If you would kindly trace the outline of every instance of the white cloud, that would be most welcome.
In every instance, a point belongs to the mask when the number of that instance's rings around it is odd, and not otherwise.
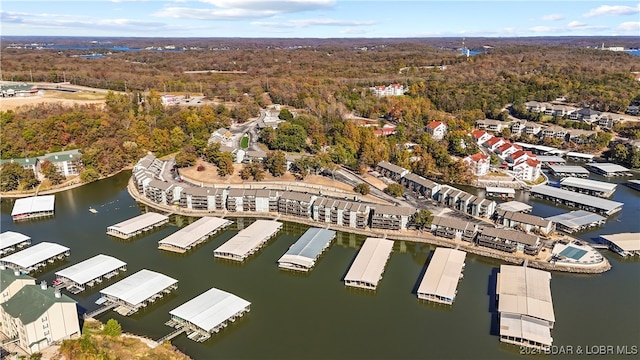
[[[581,28],[587,26],[587,25],[578,21],[572,21],[566,26],[569,28]]]
[[[540,20],[545,21],[556,21],[561,20],[565,18],[563,15],[559,14],[551,14],[540,17]]]
[[[25,26],[50,29],[57,28],[73,28],[90,29],[98,27],[102,30],[123,31],[155,31],[161,29],[167,29],[167,24],[160,22],[155,22],[120,18],[112,19],[92,19],[86,16],[82,17],[67,15],[40,13],[42,14],[15,12],[10,12],[0,11],[0,18],[3,23],[11,23]]]
[[[590,25],[577,21],[571,21],[571,22],[567,24],[567,26],[566,30],[571,31],[599,31],[604,30],[609,28],[607,26],[595,25]]]
[[[335,0],[202,0],[202,2],[213,6],[209,8],[166,7],[152,15],[158,17],[181,18],[207,20],[240,20],[266,18],[281,14],[286,14],[329,9],[335,5]]]
[[[251,24],[256,26],[271,27],[305,28],[312,26],[362,26],[373,25],[377,23],[374,21],[355,21],[347,20],[325,19],[299,19],[295,20],[291,20],[279,22],[251,22]]]
[[[636,21],[638,22],[624,22],[619,25],[616,29],[621,31],[630,32],[640,32],[640,21]]]
[[[356,34],[364,34],[368,32],[368,30],[361,28],[347,28],[340,30],[340,33],[343,34],[351,35]]]
[[[537,26],[529,28],[529,30],[535,33],[546,33],[553,32],[557,31],[557,28],[555,28],[547,26]]]
[[[635,14],[640,13],[640,3],[636,7],[620,5],[603,5],[597,8],[592,9],[588,12],[582,15],[586,18],[600,16],[608,16],[631,15]]]

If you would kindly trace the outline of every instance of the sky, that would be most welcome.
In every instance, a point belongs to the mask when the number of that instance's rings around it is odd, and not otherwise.
[[[121,37],[233,37],[256,38],[334,38],[357,37],[373,38],[390,37],[512,37],[545,36],[638,36],[640,41],[640,1],[521,1],[517,0],[503,1],[450,1],[310,0],[170,0],[163,1],[141,0],[54,0],[41,1],[20,0],[2,0],[0,11],[0,35],[23,35]]]

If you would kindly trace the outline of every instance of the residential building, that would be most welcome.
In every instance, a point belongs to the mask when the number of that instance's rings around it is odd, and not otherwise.
[[[440,185],[423,177],[413,173],[409,173],[400,180],[400,184],[404,186],[408,189],[416,192],[428,198],[431,198],[439,191]]]
[[[376,137],[384,136],[388,136],[392,135],[396,133],[396,126],[391,124],[384,124],[382,128],[378,129],[375,129],[373,132]]]
[[[506,227],[518,229],[529,233],[534,232],[544,236],[550,235],[555,229],[554,223],[553,222],[534,215],[503,210],[499,210],[497,213],[497,217],[496,222]]]
[[[376,205],[371,216],[371,228],[391,230],[402,230],[406,229],[416,212],[416,209],[408,207],[383,205]]]
[[[409,173],[409,170],[388,162],[386,161],[382,161],[377,164],[376,171],[380,173],[381,175],[391,179],[395,181],[400,181],[400,179]]]
[[[431,229],[434,235],[451,239],[463,240],[470,242],[474,242],[477,229],[477,225],[470,222],[454,218],[434,216],[431,226]]]
[[[176,184],[168,182],[155,179],[151,179],[148,183],[144,188],[144,193],[147,198],[156,203],[166,205],[171,205],[175,202],[179,201],[182,188],[181,186],[176,186]]]
[[[78,175],[81,169],[82,163],[82,154],[77,150],[72,150],[50,153],[38,158],[41,165],[43,161],[48,160],[55,166],[60,173],[66,177],[73,175]]]
[[[477,143],[479,145],[483,144],[493,137],[493,135],[483,130],[476,129],[471,133],[472,137]]]
[[[586,144],[590,142],[590,141],[589,137],[597,132],[596,131],[590,130],[575,129],[571,129],[567,131],[567,141],[569,141],[573,142],[577,144]]]
[[[512,253],[518,251],[530,255],[537,255],[542,246],[539,237],[535,235],[529,234],[519,231],[507,229],[499,229],[491,227],[479,227],[476,241],[479,245],[492,248],[503,251]]]
[[[30,276],[23,274],[18,270],[9,269],[1,265],[0,270],[0,304],[4,303],[21,290],[24,286],[29,285],[36,285],[36,279]]]
[[[218,143],[222,145],[231,146],[232,146],[231,142],[233,134],[227,129],[225,128],[220,128],[211,134],[210,138],[208,140],[208,144],[214,143]]]
[[[590,108],[583,108],[569,114],[569,119],[572,120],[581,121],[586,123],[590,123],[597,122],[601,115],[599,111],[594,110]]]
[[[281,193],[278,202],[278,211],[280,214],[291,215],[301,217],[306,217],[310,218],[312,215],[312,205],[317,196],[314,195],[291,191]]]
[[[525,125],[524,129],[524,133],[527,135],[533,136],[538,134],[541,130],[541,125],[538,124],[533,122],[529,122]]]
[[[321,197],[315,200],[313,204],[313,219],[317,221],[350,227],[364,229],[369,223],[370,208],[368,204],[329,198]]]
[[[471,169],[472,173],[477,176],[483,176],[489,173],[490,163],[489,156],[480,152],[466,157],[463,160],[467,166]]]
[[[496,137],[492,137],[483,144],[483,146],[492,152],[493,152],[498,148],[506,143],[506,141],[502,138]]]
[[[426,126],[426,132],[430,134],[434,139],[438,140],[442,140],[446,134],[448,129],[446,124],[442,122],[433,121]]]
[[[485,119],[481,120],[477,120],[475,123],[476,128],[496,133],[500,132],[500,131],[505,128],[509,128],[508,123],[502,121],[490,119]]]
[[[543,112],[546,110],[547,106],[551,105],[547,103],[543,103],[535,101],[530,101],[525,103],[525,107],[528,111],[533,112]]]
[[[34,172],[34,174],[37,174],[38,168],[38,158],[18,158],[16,159],[0,159],[0,166],[10,163],[16,163],[20,165],[25,169],[30,170]]]
[[[604,128],[610,129],[613,128],[613,127],[616,122],[613,117],[614,116],[608,115],[607,116],[603,116],[599,118],[597,123],[599,127]]]
[[[521,147],[517,145],[508,142],[498,147],[495,151],[495,153],[502,158],[505,159],[512,154],[519,150],[521,150]]]
[[[384,96],[399,96],[404,95],[405,91],[404,86],[401,84],[394,83],[386,86],[383,85],[370,88],[374,95],[383,97]]]
[[[567,129],[564,128],[560,126],[555,125],[551,125],[542,129],[540,133],[540,137],[544,139],[545,138],[549,137],[556,138],[560,139],[564,141],[566,140],[567,133]]]
[[[527,121],[522,120],[524,121],[516,121],[512,122],[510,130],[511,130],[512,135],[516,135],[520,134],[524,131],[525,125],[526,127]]]
[[[532,152],[528,151],[520,150],[518,150],[507,156],[506,160],[511,163],[513,164],[517,164],[526,160],[530,158],[535,158],[535,156]]]
[[[513,166],[513,170],[514,176],[518,179],[526,181],[533,182],[540,177],[541,171],[541,162],[537,160],[530,158]]]

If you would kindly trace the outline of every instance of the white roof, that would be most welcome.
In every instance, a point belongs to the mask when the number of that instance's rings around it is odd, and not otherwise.
[[[195,242],[208,234],[231,223],[232,221],[216,217],[202,217],[191,224],[183,228],[163,239],[159,241],[159,245],[166,244],[181,248],[187,248]]]
[[[466,252],[453,249],[443,248],[437,248],[434,253],[418,289],[418,293],[430,294],[439,296],[450,299],[454,298],[458,282],[464,265],[464,261],[466,256]]]
[[[625,203],[608,200],[598,197],[582,194],[567,190],[545,185],[540,185],[534,186],[530,189],[531,192],[565,200],[584,205],[602,209],[608,212],[618,208],[622,208]]]
[[[576,152],[569,152],[565,155],[568,157],[575,157],[591,159],[596,155],[582,153]]]
[[[531,317],[509,314],[500,314],[500,335],[524,339],[550,346],[552,343],[552,339],[549,326],[542,321]]]
[[[163,274],[145,269],[142,269],[136,273],[100,291],[101,294],[112,296],[133,305],[139,304],[147,299],[169,287],[176,284],[179,281]]]
[[[203,293],[174,309],[170,311],[170,315],[183,319],[209,332],[232,316],[248,307],[251,303],[233,294],[212,287],[211,289]]]
[[[499,274],[497,287],[498,297],[498,311],[501,313],[509,313],[530,316],[549,321],[554,322],[555,318],[552,301],[550,285],[551,275],[549,272],[521,266],[505,265],[501,265]]]
[[[547,156],[539,155],[535,157],[538,158],[536,159],[544,163],[544,162],[565,163],[566,163],[566,160],[559,156]]]
[[[360,281],[372,284],[376,287],[381,277],[385,266],[393,247],[394,241],[378,238],[367,238],[362,246],[344,279],[346,281]]]
[[[625,251],[640,251],[640,233],[618,233],[620,234],[601,235],[601,237],[613,243],[620,248]]]
[[[239,257],[244,257],[261,244],[266,239],[270,237],[278,231],[282,226],[281,222],[270,220],[257,220],[246,228],[242,230],[232,238],[214,250],[214,254],[232,254]]]
[[[322,252],[336,235],[336,231],[332,230],[317,228],[309,228],[287,251],[277,262],[281,264],[288,263],[294,264],[308,268],[311,268],[315,263],[315,261]]]
[[[55,273],[56,276],[66,278],[71,280],[78,284],[83,284],[116,270],[126,265],[126,263],[116,258],[106,255],[100,254],[69,267]]]
[[[527,211],[532,209],[532,206],[529,205],[521,202],[515,201],[511,201],[507,202],[501,203],[497,205],[498,210],[503,210],[510,211],[514,212]]]
[[[0,260],[2,262],[14,264],[23,268],[28,268],[36,264],[37,264],[70,250],[66,247],[55,243],[45,242],[41,242],[26,249],[12,254],[1,259]]]
[[[157,213],[153,212],[149,212],[130,219],[116,224],[108,227],[107,230],[111,229],[116,230],[120,232],[125,234],[129,234],[134,233],[139,230],[155,224],[165,220],[169,218],[164,215]]]
[[[590,190],[605,192],[609,192],[615,190],[617,185],[614,183],[610,183],[592,180],[573,177],[566,177],[559,182],[563,185],[582,188]]]
[[[486,187],[486,192],[495,193],[515,194],[515,189],[511,188],[501,187]]]
[[[578,228],[582,226],[588,225],[606,220],[606,218],[597,214],[590,212],[582,210],[578,210],[544,218],[547,220],[557,223],[561,224],[569,228]]]
[[[13,209],[11,214],[12,216],[29,213],[49,211],[54,211],[55,195],[45,195],[43,196],[36,196],[18,199],[15,201]]]
[[[19,244],[23,242],[28,241],[32,238],[23,234],[11,231],[7,231],[0,234],[0,250]]]
[[[588,166],[599,169],[604,172],[608,173],[623,172],[627,172],[631,171],[629,169],[617,164],[609,163],[592,163]]]
[[[553,172],[560,173],[574,173],[589,174],[588,170],[581,166],[561,165],[550,165],[549,167]]]

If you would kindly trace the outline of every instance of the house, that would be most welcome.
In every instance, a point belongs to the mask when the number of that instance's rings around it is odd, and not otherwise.
[[[409,190],[414,191],[428,198],[432,198],[440,189],[440,185],[423,177],[413,173],[409,173],[400,180],[400,184],[407,188]]]
[[[638,105],[631,105],[627,108],[626,112],[627,114],[634,115],[640,115],[640,106]]]
[[[499,156],[504,159],[508,157],[510,155],[521,149],[521,147],[517,145],[507,142],[496,149],[495,152]]]
[[[479,145],[483,144],[491,138],[493,137],[493,135],[483,130],[476,129],[471,133],[472,137],[477,143]]]
[[[438,216],[434,216],[431,225],[431,229],[434,235],[446,238],[473,242],[476,234],[477,225],[473,223],[455,218],[444,217]]]
[[[438,140],[442,140],[446,134],[447,132],[447,126],[445,123],[441,122],[433,121],[426,126],[426,130],[434,139]]]
[[[576,110],[575,108],[569,106],[559,105],[554,105],[551,107],[552,111],[550,115],[549,113],[550,116],[561,117],[568,115]],[[546,115],[546,110],[545,113]]]
[[[495,212],[497,205],[495,201],[479,197],[476,198],[469,202],[468,209],[468,214],[479,217],[487,218],[491,218]]]
[[[18,158],[16,159],[1,159],[0,162],[0,166],[1,166],[8,163],[16,163],[20,165],[25,169],[30,170],[34,172],[34,174],[37,174],[38,168],[38,158]]]
[[[544,139],[548,137],[552,138],[556,138],[560,139],[564,141],[566,140],[567,133],[567,129],[564,128],[560,126],[554,125],[550,125],[552,126],[545,127],[540,133],[540,137]]]
[[[0,270],[0,304],[4,303],[21,290],[24,286],[29,285],[36,285],[36,280],[30,276],[23,274],[18,270],[9,269],[1,265]]]
[[[385,86],[384,85],[372,87],[369,89],[377,96],[383,97],[384,96],[399,96],[404,95],[405,92],[404,85],[395,83]]]
[[[278,202],[278,212],[281,214],[308,218],[312,217],[312,205],[317,196],[300,192],[286,191],[280,194]]]
[[[483,146],[493,152],[498,148],[506,143],[506,141],[502,138],[496,137],[492,137],[483,144]]]
[[[496,222],[506,227],[518,229],[528,233],[533,232],[540,234],[544,236],[550,235],[555,228],[554,223],[550,220],[546,220],[540,217],[534,215],[504,210],[499,210],[497,213],[497,217]]]
[[[483,176],[490,172],[489,171],[490,163],[489,156],[484,154],[480,152],[466,157],[463,160],[466,165],[470,168],[474,175],[479,176]]]
[[[614,116],[608,115],[607,116],[603,116],[599,118],[597,124],[602,128],[606,128],[611,129],[616,122],[613,117]]]
[[[217,143],[222,144],[220,145],[232,146],[231,142],[233,134],[228,129],[224,128],[220,128],[211,134],[210,138],[208,140],[208,144]]]
[[[527,121],[513,121],[511,125],[511,131],[512,135],[521,134],[524,130],[527,123]]]
[[[35,96],[40,94],[39,90],[36,85],[25,84],[20,84],[4,85],[0,86],[0,97],[26,97]]]
[[[529,158],[522,162],[518,163],[513,166],[513,170],[514,176],[518,179],[526,181],[533,182],[540,177],[541,171],[541,162],[535,159]]]
[[[395,126],[391,124],[385,124],[382,128],[378,129],[375,129],[373,132],[376,137],[384,136],[388,136],[392,135],[396,133],[396,126]]]
[[[82,154],[76,149],[72,150],[50,153],[46,154],[38,159],[41,165],[43,161],[49,161],[55,166],[59,173],[67,177],[73,175],[78,175],[82,164]]]
[[[550,104],[546,103],[543,103],[535,101],[529,101],[524,104],[527,111],[534,112],[544,112]]]
[[[525,125],[524,129],[524,133],[531,136],[536,135],[541,131],[541,125],[538,124],[533,122],[529,122]]]
[[[376,171],[378,172],[383,176],[391,179],[395,181],[399,181],[403,177],[409,173],[409,170],[403,168],[394,164],[392,164],[386,161],[382,161],[377,164]]]
[[[569,119],[572,120],[581,121],[587,123],[592,123],[597,121],[600,117],[601,113],[597,111],[590,108],[583,108],[569,114]]]
[[[416,212],[415,208],[400,206],[380,205],[376,205],[371,216],[371,228],[390,230],[405,230],[412,219]]]
[[[524,161],[530,158],[535,158],[535,156],[532,152],[528,151],[521,150],[517,150],[510,155],[505,159],[512,164],[516,164]]]
[[[589,130],[575,129],[571,129],[567,131],[567,141],[569,141],[573,142],[577,144],[586,144],[592,141],[589,138],[590,136],[595,134],[596,132],[597,131]]]
[[[529,234],[519,231],[508,229],[500,229],[492,227],[479,227],[476,241],[478,245],[512,253],[518,251],[530,255],[537,255],[542,247],[539,236]]]
[[[490,119],[486,119],[482,120],[478,120],[474,123],[476,128],[488,131],[495,132],[495,133],[499,132],[504,128],[508,127],[508,123],[502,121]]]
[[[29,354],[39,352],[59,341],[79,337],[80,331],[78,313],[76,301],[60,293],[60,291],[47,286],[45,281],[39,285],[25,285],[14,295],[0,306],[0,318],[2,322],[2,332],[9,337],[17,340],[17,344]]]

